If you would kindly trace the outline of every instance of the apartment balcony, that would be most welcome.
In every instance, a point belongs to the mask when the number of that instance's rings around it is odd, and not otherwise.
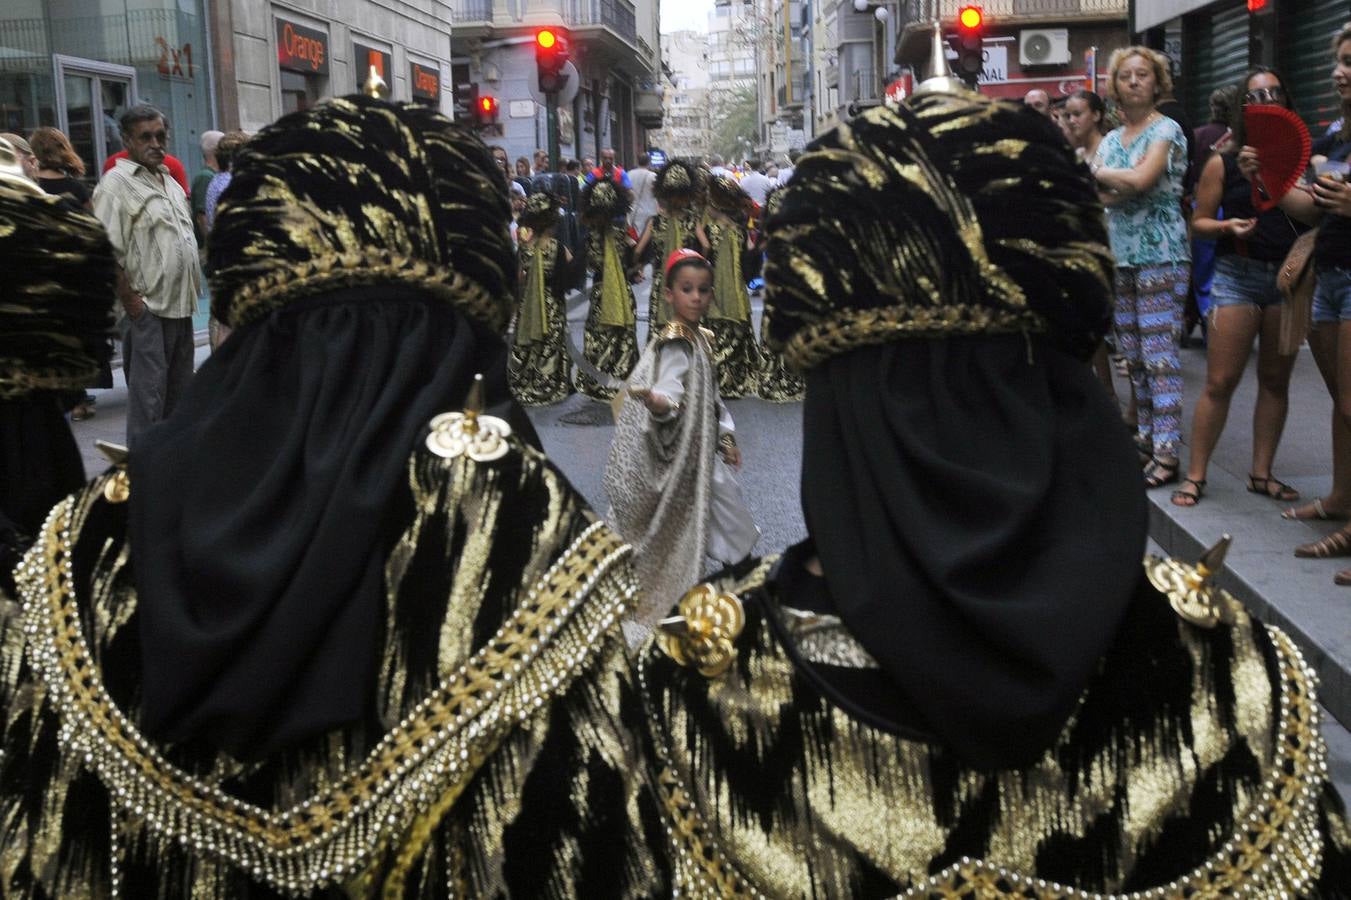
[[[637,37],[635,5],[631,0],[561,0],[563,19],[570,31],[574,42],[586,43],[593,59],[598,53],[604,63],[617,67],[633,75],[650,75],[654,62],[649,47]]]
[[[456,41],[467,38],[481,38],[492,31],[495,12],[505,10],[500,7],[500,0],[452,0],[452,34]]]
[[[986,16],[1003,24],[1020,24],[1060,19],[1071,15],[1077,20],[1092,19],[1126,19],[1128,12],[1129,0],[984,0],[980,3]],[[937,0],[938,16],[943,21],[954,21],[960,9],[970,4],[971,0]]]

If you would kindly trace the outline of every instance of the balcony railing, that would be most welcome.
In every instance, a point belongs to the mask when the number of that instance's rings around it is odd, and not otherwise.
[[[635,12],[632,3],[627,0],[565,0],[564,7],[565,18],[570,26],[600,25],[609,28],[631,43],[637,40]]]
[[[856,69],[852,74],[851,85],[852,89],[851,100],[856,103],[873,103],[881,101],[881,87],[874,69],[870,68]]]
[[[494,15],[494,0],[454,0],[453,6],[454,16],[454,21],[458,23],[473,22],[491,22]]]
[[[1020,16],[1050,16],[1073,15],[1118,16],[1125,18],[1128,11],[1128,0],[985,0],[981,4],[985,13],[993,17]],[[939,18],[946,20],[954,18],[962,7],[969,5],[970,0],[937,0]]]

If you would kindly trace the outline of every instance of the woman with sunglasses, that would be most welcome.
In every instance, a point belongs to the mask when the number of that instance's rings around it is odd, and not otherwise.
[[[1280,200],[1280,208],[1293,218],[1320,226],[1313,253],[1317,281],[1313,303],[1309,346],[1334,403],[1332,422],[1333,479],[1328,494],[1305,505],[1286,509],[1282,517],[1301,520],[1344,520],[1351,516],[1351,390],[1342,390],[1343,385],[1351,384],[1351,186],[1344,175],[1325,170],[1308,187],[1288,191]],[[1332,80],[1340,101],[1342,114],[1338,125],[1313,144],[1313,159],[1317,169],[1325,163],[1346,163],[1351,151],[1351,23],[1346,24],[1334,38]],[[1318,540],[1298,546],[1294,552],[1298,557],[1319,558],[1351,556],[1351,525],[1346,525]],[[1256,149],[1245,146],[1239,152],[1238,163],[1245,176],[1254,177],[1261,165]],[[1337,584],[1351,585],[1351,568],[1337,573],[1334,579]]]
[[[1187,476],[1170,499],[1175,506],[1196,506],[1204,495],[1208,463],[1225,424],[1232,396],[1246,367],[1254,339],[1258,339],[1258,394],[1253,416],[1253,449],[1246,490],[1285,502],[1297,500],[1300,493],[1272,475],[1272,464],[1288,412],[1288,388],[1295,355],[1280,355],[1278,348],[1283,296],[1277,287],[1277,273],[1292,244],[1307,227],[1278,208],[1258,213],[1253,206],[1251,182],[1240,172],[1236,150],[1246,144],[1245,120],[1241,107],[1231,122],[1233,151],[1211,154],[1199,181],[1192,227],[1195,238],[1216,240],[1216,259],[1209,318],[1206,385],[1198,399],[1193,420]],[[1291,108],[1279,74],[1261,65],[1250,70],[1239,88],[1244,105],[1271,104]]]

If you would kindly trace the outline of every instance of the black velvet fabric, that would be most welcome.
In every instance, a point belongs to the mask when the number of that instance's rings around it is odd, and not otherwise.
[[[1027,763],[1054,741],[1110,642],[1139,577],[1147,524],[1144,493],[1125,428],[1086,366],[1042,340],[1013,335],[912,341],[862,348],[830,359],[807,374],[802,496],[808,531],[816,546],[837,612],[932,731],[973,766],[1004,767]]]
[[[65,496],[79,489],[85,481],[82,459],[69,426],[62,413],[58,393],[38,392],[21,398],[0,399],[0,590],[9,584],[11,571],[23,549],[36,533],[53,505]]]
[[[523,415],[513,411],[506,383],[505,347],[498,335],[449,306],[407,287],[357,288],[300,301],[236,332],[199,372],[172,419],[150,431],[131,461],[130,529],[141,614],[144,729],[165,741],[202,740],[241,759],[258,759],[308,736],[370,717],[385,561],[410,504],[408,458],[434,414],[462,408],[475,373],[484,373],[489,412],[508,416],[527,441],[537,442]]]

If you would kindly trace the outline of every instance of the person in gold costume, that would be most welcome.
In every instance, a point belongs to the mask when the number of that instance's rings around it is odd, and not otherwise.
[[[528,406],[550,405],[564,400],[572,393],[571,362],[566,349],[567,333],[564,281],[572,258],[571,253],[556,236],[560,220],[558,205],[552,194],[542,191],[530,196],[518,220],[518,229],[519,303],[511,352],[510,377],[512,393],[519,402]]]
[[[762,363],[758,381],[758,395],[761,399],[776,403],[799,402],[804,398],[805,384],[801,373],[793,371],[786,365],[782,354],[770,347],[767,341],[770,319],[762,313],[760,334],[761,340],[760,354]],[[762,214],[768,218],[778,211],[783,196],[781,187],[775,187],[768,193]],[[756,248],[756,252],[763,252],[763,232]]]
[[[634,721],[640,721],[618,623],[636,599],[627,548],[544,456],[508,390],[505,329],[516,299],[506,190],[482,141],[426,107],[353,96],[286,117],[263,130],[239,159],[211,239],[213,314],[235,332],[200,370],[176,415],[149,432],[130,457],[54,507],[16,574],[17,596],[0,596],[0,896],[15,898],[542,897],[661,896],[669,892],[667,872],[644,836],[659,834]],[[102,281],[73,264],[68,276],[108,288],[113,272],[107,249]]]
[[[1327,773],[1314,674],[1290,636],[1259,622],[1212,582],[1224,544],[1197,565],[1145,557],[1146,506],[1131,440],[1088,364],[1110,323],[1113,262],[1092,181],[1049,120],[941,80],[896,108],[872,108],[809,145],[767,226],[769,343],[806,376],[801,492],[808,539],[776,556],[751,561],[690,590],[635,664],[650,733],[646,736],[680,896],[1017,898],[1239,896],[1345,898],[1351,890],[1347,819]]]
[[[710,179],[708,195],[708,221],[697,228],[700,241],[708,247],[710,260],[714,269],[714,297],[707,322],[714,335],[715,360],[720,394],[723,398],[732,399],[755,395],[762,363],[751,321],[751,311],[746,277],[743,273],[743,259],[749,248],[748,220],[753,203],[733,177],[718,174]]]
[[[659,212],[649,220],[635,247],[635,259],[653,264],[649,302],[647,342],[659,336],[671,313],[665,297],[663,266],[670,254],[682,249],[693,249],[704,253],[709,249],[701,243],[697,233],[703,219],[709,174],[700,164],[683,159],[672,159],[666,163],[656,177],[654,192],[659,204]]]
[[[588,227],[587,240],[588,266],[592,273],[589,310],[584,332],[583,352],[587,362],[615,381],[624,381],[637,362],[636,303],[627,273],[634,245],[624,221],[631,205],[628,194],[611,179],[598,179],[587,185],[582,192],[583,220]],[[609,400],[615,395],[615,388],[601,384],[585,371],[578,371],[577,390],[594,399]]]

